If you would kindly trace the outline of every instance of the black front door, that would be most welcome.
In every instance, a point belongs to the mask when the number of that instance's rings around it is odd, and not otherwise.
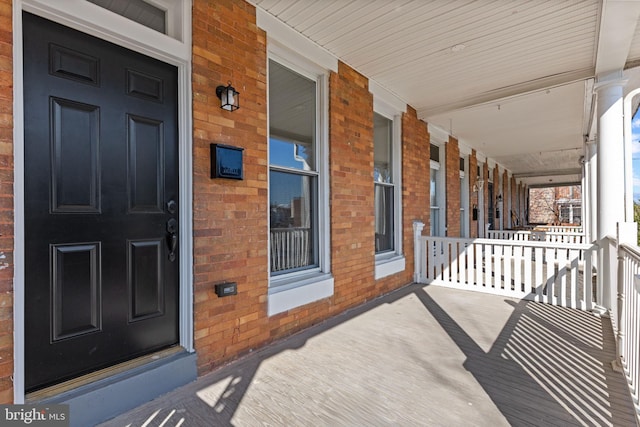
[[[177,146],[177,68],[29,14],[24,13],[25,226],[25,324],[26,390],[32,391],[178,343],[178,315],[177,203],[178,193]]]

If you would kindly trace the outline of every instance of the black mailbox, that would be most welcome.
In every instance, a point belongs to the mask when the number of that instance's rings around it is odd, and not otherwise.
[[[211,178],[225,178],[243,180],[243,148],[230,146],[221,144],[210,144],[211,154]]]

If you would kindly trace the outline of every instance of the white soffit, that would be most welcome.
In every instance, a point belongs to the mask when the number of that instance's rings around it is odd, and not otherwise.
[[[257,26],[266,32],[268,38],[275,41],[282,46],[286,47],[292,51],[300,54],[309,60],[326,69],[337,72],[338,68],[338,61],[336,57],[281,21],[277,18],[261,9],[257,7],[256,12],[256,18]]]

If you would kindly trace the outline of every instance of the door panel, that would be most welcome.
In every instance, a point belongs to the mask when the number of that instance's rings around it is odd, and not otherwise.
[[[100,330],[102,318],[101,314],[100,287],[100,247],[99,243],[86,243],[88,244],[56,245],[51,246],[53,267],[52,272],[52,341],[57,341]]]
[[[178,343],[178,248],[171,257],[170,248],[178,219],[175,209],[167,209],[169,200],[178,200],[177,157],[177,68],[29,14],[24,13],[25,181],[25,294],[26,387],[29,392]]]
[[[52,97],[50,101],[51,121],[51,141],[52,163],[51,177],[52,201],[52,211],[58,213],[68,212],[85,213],[96,213],[100,211],[100,199],[99,158],[98,143],[100,131],[100,108],[95,106]]]

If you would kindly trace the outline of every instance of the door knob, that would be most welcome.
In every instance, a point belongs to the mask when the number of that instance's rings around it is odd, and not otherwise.
[[[171,201],[167,202],[167,211],[171,214],[175,214],[177,211],[177,204],[175,200],[169,200]]]
[[[176,249],[178,240],[177,235],[177,222],[173,217],[167,221],[166,229],[167,227],[167,243],[169,251],[168,257],[171,262],[175,261],[176,257],[175,251]]]

